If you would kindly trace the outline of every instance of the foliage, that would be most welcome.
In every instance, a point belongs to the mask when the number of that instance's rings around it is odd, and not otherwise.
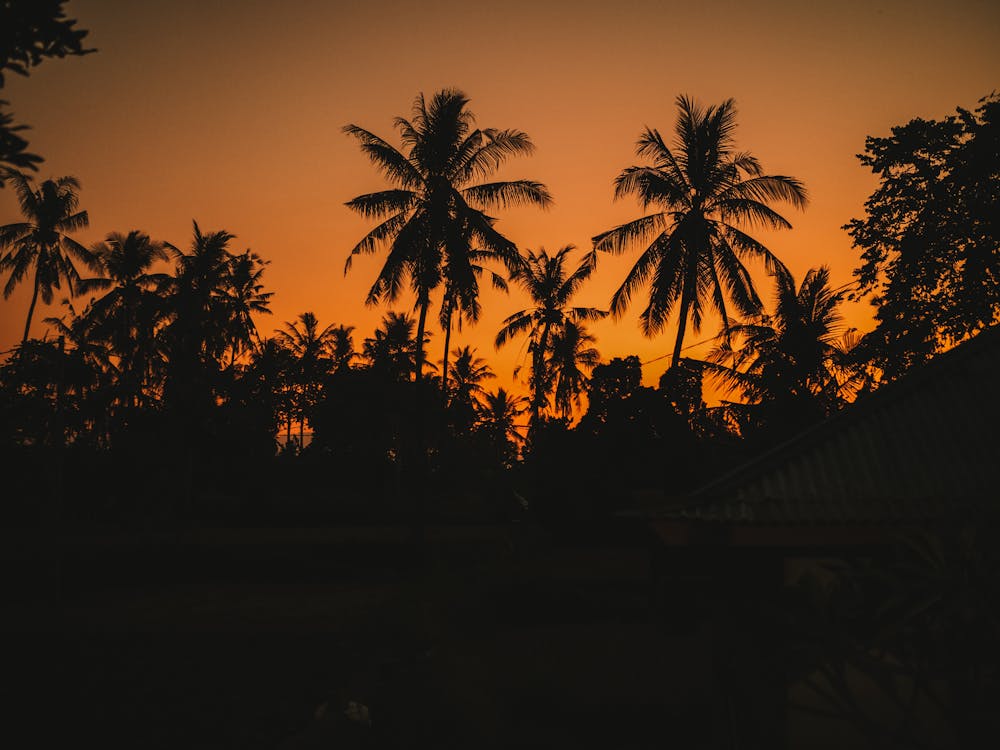
[[[367,297],[368,304],[396,300],[408,278],[418,308],[417,339],[423,339],[431,293],[446,279],[449,310],[460,307],[474,319],[478,316],[478,283],[471,250],[476,249],[479,257],[498,259],[513,270],[518,260],[515,245],[494,228],[495,219],[485,213],[488,209],[525,205],[548,206],[552,200],[543,184],[529,180],[476,182],[491,177],[510,156],[529,155],[534,149],[528,135],[518,130],[476,129],[474,114],[467,109],[468,99],[461,91],[447,89],[437,92],[428,103],[422,93],[415,99],[411,120],[399,117],[395,120],[406,154],[372,133],[352,123],[343,130],[357,140],[365,154],[396,188],[353,198],[346,205],[365,217],[381,221],[351,251],[345,272],[354,256],[386,247],[389,254]],[[422,376],[423,351],[418,349],[414,369],[418,381]]]
[[[537,251],[528,250],[510,279],[524,289],[534,306],[518,312],[506,318],[495,339],[495,346],[499,348],[513,338],[527,332],[531,359],[531,393],[532,425],[539,424],[541,413],[548,405],[548,397],[554,386],[550,365],[552,338],[562,333],[568,324],[600,319],[606,316],[606,312],[590,307],[570,307],[570,301],[596,268],[596,254],[592,252],[585,255],[576,269],[570,273],[566,264],[569,255],[575,248],[570,245],[562,248],[552,257],[542,248]]]
[[[4,74],[8,71],[27,76],[31,67],[39,65],[44,59],[72,55],[82,55],[95,51],[83,48],[83,41],[89,32],[74,28],[77,21],[65,18],[64,4],[67,0],[5,0],[0,5],[0,90],[5,84]],[[16,124],[11,114],[1,110],[8,102],[0,100],[0,187],[4,186],[8,167],[16,170],[35,169],[42,158],[26,151],[29,143],[17,133],[25,131],[27,126]]]
[[[736,112],[733,99],[704,109],[686,96],[679,96],[675,141],[670,147],[658,131],[647,127],[637,142],[636,153],[653,164],[628,167],[615,179],[615,199],[635,194],[644,210],[654,206],[658,210],[594,237],[594,249],[620,255],[633,245],[649,243],[611,300],[611,314],[621,317],[636,292],[648,285],[650,299],[639,320],[643,331],[649,337],[662,330],[676,304],[680,305],[677,336],[671,365],[677,366],[688,321],[699,332],[707,303],[718,312],[725,324],[729,319],[727,297],[741,315],[753,315],[762,306],[743,260],[750,258],[762,260],[771,271],[781,264],[768,249],[739,227],[790,228],[789,222],[768,205],[781,200],[801,209],[806,203],[806,191],[799,181],[791,177],[765,175],[757,159],[748,153],[735,151],[734,137]]]
[[[850,332],[842,334],[839,308],[846,293],[831,288],[829,267],[809,270],[799,286],[790,272],[782,268],[775,271],[775,300],[773,313],[764,312],[747,322],[730,321],[728,335],[709,353],[709,361],[702,364],[721,384],[741,395],[747,408],[740,409],[743,432],[762,426],[784,434],[830,415],[850,402],[864,384],[865,374],[852,352],[856,339]]]
[[[65,280],[70,296],[74,295],[81,278],[73,258],[91,268],[99,270],[100,262],[90,251],[69,237],[69,233],[88,226],[89,220],[87,212],[78,210],[80,184],[73,176],[44,181],[36,191],[27,177],[18,173],[12,173],[9,178],[13,184],[21,211],[26,221],[0,226],[0,250],[6,251],[0,258],[0,272],[10,273],[3,291],[5,300],[26,276],[33,271],[33,292],[21,345],[27,341],[35,306],[39,296],[45,304],[51,304],[54,292]]]
[[[1000,98],[995,94],[983,99],[975,111],[958,108],[957,113],[941,120],[916,119],[892,129],[889,137],[868,137],[859,161],[880,178],[879,188],[865,202],[865,216],[844,226],[861,254],[861,265],[855,270],[859,297],[868,295],[877,309],[877,326],[867,342],[886,379],[892,379],[941,350],[971,336],[1000,319]]]

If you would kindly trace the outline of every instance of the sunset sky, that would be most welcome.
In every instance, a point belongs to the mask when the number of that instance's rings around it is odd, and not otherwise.
[[[194,218],[204,230],[226,229],[237,235],[234,252],[250,247],[272,262],[264,277],[274,296],[271,315],[258,320],[262,335],[309,309],[325,323],[354,324],[357,345],[372,332],[388,308],[366,308],[362,302],[383,257],[359,259],[345,278],[343,261],[371,223],[346,210],[343,202],[386,185],[341,127],[354,122],[398,144],[391,118],[409,114],[414,95],[452,86],[467,92],[479,126],[524,129],[537,145],[535,156],[511,161],[501,175],[544,181],[556,199],[552,210],[523,209],[499,212],[499,229],[523,248],[589,247],[591,236],[642,214],[634,200],[612,202],[612,179],[635,160],[634,143],[644,125],[672,132],[678,93],[711,105],[733,96],[738,108],[737,145],[757,155],[768,173],[792,175],[806,183],[812,201],[804,213],[781,207],[794,230],[757,235],[800,277],[811,267],[828,263],[836,286],[849,282],[858,258],[841,226],[860,212],[876,181],[856,160],[867,135],[881,135],[915,117],[941,118],[1000,88],[1000,4],[985,0],[808,3],[707,1],[699,4],[645,0],[475,3],[440,0],[413,2],[291,0],[287,2],[196,0],[72,0],[66,8],[99,51],[83,58],[47,61],[26,79],[11,75],[3,92],[19,122],[31,124],[30,149],[46,157],[37,179],[73,174],[82,181],[81,206],[89,211],[92,228],[76,237],[90,244],[111,231],[142,230],[187,249]],[[525,350],[516,343],[497,354],[491,342],[504,317],[528,305],[523,294],[485,291],[482,322],[453,337],[453,343],[478,346],[506,385]],[[604,358],[637,353],[644,361],[669,354],[675,327],[653,340],[639,334],[636,303],[625,317],[593,326]],[[606,307],[639,249],[622,257],[601,257],[599,271],[579,297],[580,304]],[[30,282],[0,304],[0,351],[18,343],[29,301]],[[10,188],[0,190],[0,224],[20,219]],[[849,324],[867,328],[871,309],[864,304],[847,307]],[[645,382],[654,384],[667,365],[666,358],[644,367]],[[762,296],[770,300],[771,284],[761,268],[752,268]],[[712,319],[689,343],[713,336],[718,324]],[[43,334],[45,309],[36,313],[32,334]],[[440,333],[435,329],[430,356],[440,359]],[[407,295],[393,309],[411,310],[414,298]]]

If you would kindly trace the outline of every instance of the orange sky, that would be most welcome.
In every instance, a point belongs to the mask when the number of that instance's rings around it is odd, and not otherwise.
[[[11,75],[4,93],[20,122],[30,123],[30,148],[47,158],[37,178],[72,174],[82,181],[81,205],[90,212],[91,228],[77,237],[89,243],[110,232],[138,228],[186,249],[194,217],[204,230],[227,229],[237,235],[234,251],[250,247],[272,262],[264,278],[274,295],[273,315],[258,321],[263,334],[308,309],[324,322],[354,324],[358,343],[374,329],[387,308],[365,308],[362,302],[382,257],[361,258],[344,278],[343,260],[370,224],[345,209],[345,200],[386,186],[340,127],[353,121],[397,143],[391,117],[407,114],[415,94],[453,86],[468,92],[480,126],[521,128],[535,140],[537,155],[511,162],[502,175],[543,180],[556,198],[553,209],[502,211],[498,228],[522,247],[589,246],[591,236],[641,214],[634,201],[612,202],[611,182],[622,168],[634,163],[633,145],[643,125],[672,130],[677,94],[688,93],[707,105],[734,96],[739,112],[738,146],[758,155],[766,171],[801,178],[809,189],[812,205],[802,214],[783,209],[794,230],[760,236],[799,277],[811,266],[829,264],[835,286],[849,282],[858,258],[841,226],[860,212],[876,181],[855,160],[867,134],[881,135],[914,117],[939,118],[976,101],[1000,85],[1000,6],[987,0],[799,3],[781,1],[677,3],[649,0],[477,3],[431,0],[412,2],[293,0],[289,2],[186,0],[71,0],[67,7],[99,52],[84,58],[47,61],[27,79]],[[483,320],[452,339],[479,347],[506,385],[524,349],[516,344],[494,353],[491,341],[503,318],[528,304],[522,294],[485,291]],[[604,358],[637,353],[645,362],[672,349],[673,325],[658,339],[644,339],[637,329],[638,304],[622,320],[594,325]],[[639,251],[618,258],[605,256],[579,303],[604,307]],[[0,305],[0,351],[18,343],[31,291],[28,283]],[[0,224],[19,218],[11,189],[0,190]],[[848,307],[849,323],[865,328],[870,316],[867,304]],[[644,367],[646,381],[653,385],[667,365],[665,359]],[[759,267],[753,270],[763,297],[770,298],[770,282]],[[688,342],[710,337],[718,325],[711,321]],[[41,308],[31,332],[43,333]],[[411,309],[412,296],[395,307]],[[431,353],[439,359],[437,335]]]

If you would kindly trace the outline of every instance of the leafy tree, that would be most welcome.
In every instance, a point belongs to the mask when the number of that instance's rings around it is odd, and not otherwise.
[[[850,350],[854,338],[841,332],[839,307],[846,292],[830,288],[830,271],[826,266],[809,270],[799,286],[789,271],[779,268],[775,274],[775,302],[773,314],[763,313],[745,324],[732,322],[729,327],[730,338],[721,342],[709,355],[709,363],[702,363],[723,385],[738,392],[753,409],[746,410],[745,427],[753,423],[787,429],[800,428],[831,414],[853,398],[862,382],[862,373],[853,361]]]
[[[5,84],[4,76],[7,71],[27,76],[31,67],[37,66],[47,58],[86,54],[95,50],[83,48],[83,40],[89,31],[74,28],[77,21],[65,18],[64,5],[67,0],[4,0],[0,6],[0,89]],[[18,134],[28,127],[15,123],[11,114],[1,110],[8,103],[0,99],[0,188],[9,175],[8,168],[16,170],[35,169],[42,158],[26,151],[29,143]]]
[[[286,322],[284,330],[275,330],[275,340],[290,352],[295,362],[292,379],[296,389],[296,416],[299,422],[300,432],[300,445],[303,445],[304,424],[309,414],[318,401],[321,384],[326,376],[332,369],[332,361],[330,357],[330,349],[334,341],[334,326],[330,325],[320,330],[319,323],[315,315],[309,311],[298,315],[298,322]]]
[[[253,314],[272,314],[269,305],[273,293],[264,291],[262,276],[269,261],[264,260],[257,254],[248,249],[242,253],[230,256],[222,293],[231,323],[228,328],[231,366],[241,354],[254,350],[260,343],[260,336],[252,317]]]
[[[511,467],[516,459],[518,446],[524,443],[524,439],[517,424],[517,419],[527,410],[528,402],[522,397],[514,397],[501,387],[495,392],[486,392],[480,404],[478,426],[479,431],[486,436],[503,466]]]
[[[611,314],[621,316],[640,287],[649,286],[649,302],[639,318],[643,332],[649,337],[662,330],[676,304],[680,305],[676,340],[671,365],[678,364],[688,322],[699,332],[707,303],[728,322],[727,297],[742,315],[756,314],[762,306],[743,260],[760,259],[772,270],[781,264],[767,248],[739,227],[790,228],[789,222],[768,205],[781,200],[800,208],[806,206],[806,191],[799,181],[791,177],[765,175],[757,159],[748,153],[736,151],[733,135],[736,124],[736,111],[733,99],[704,109],[684,95],[676,99],[679,112],[674,143],[668,146],[658,130],[647,128],[637,141],[636,154],[650,160],[652,164],[627,167],[615,180],[615,199],[635,194],[644,210],[653,207],[658,210],[594,237],[594,248],[618,255],[635,244],[649,243],[611,300]]]
[[[571,299],[596,268],[596,253],[587,253],[577,268],[571,274],[566,266],[567,257],[575,248],[570,245],[561,249],[551,257],[542,247],[537,253],[529,249],[510,279],[526,291],[533,305],[506,318],[494,342],[498,349],[514,337],[527,332],[531,357],[531,422],[533,426],[539,423],[541,410],[546,406],[552,385],[548,364],[552,335],[560,333],[567,324],[600,319],[606,316],[607,312],[589,307],[569,307]]]
[[[1000,128],[1000,95],[985,97],[975,111],[962,110],[942,120],[914,119],[905,125],[892,128],[889,137],[868,137],[859,161],[881,179],[879,187],[865,202],[865,216],[844,226],[862,253],[861,264],[855,271],[859,297],[868,295],[877,309],[877,326],[867,343],[876,356],[886,379],[893,379],[941,349],[958,342],[997,322],[1000,317]]]
[[[136,229],[125,234],[114,232],[91,248],[101,268],[101,276],[81,282],[81,290],[110,289],[94,303],[90,311],[99,336],[108,342],[111,354],[118,360],[118,401],[123,404],[137,406],[144,400],[144,393],[154,359],[158,356],[158,342],[156,331],[166,314],[164,300],[156,291],[169,281],[167,274],[150,272],[157,262],[166,262],[169,257],[165,245],[152,239]]]
[[[341,325],[332,328],[330,332],[330,342],[329,349],[334,374],[350,369],[351,363],[359,356],[355,350],[353,336],[354,327]]]
[[[383,319],[382,325],[375,332],[373,337],[365,339],[363,346],[363,354],[372,369],[389,375],[395,380],[406,380],[413,371],[417,348],[414,332],[415,322],[410,316],[390,311]]]
[[[449,375],[448,358],[453,320],[457,320],[458,328],[460,332],[463,320],[473,323],[478,322],[481,312],[481,306],[478,299],[478,287],[471,284],[485,273],[489,273],[493,288],[505,292],[509,291],[506,280],[498,274],[484,268],[480,263],[492,255],[476,250],[469,250],[469,268],[472,272],[472,276],[455,275],[446,267],[444,274],[445,278],[445,290],[443,296],[439,320],[445,333],[444,352],[442,363],[442,383],[447,384]]]
[[[381,221],[350,252],[347,269],[354,255],[374,252],[381,247],[388,247],[388,256],[366,299],[369,304],[396,300],[407,278],[416,296],[418,342],[423,340],[431,293],[447,278],[453,304],[471,312],[477,307],[478,285],[470,251],[475,247],[480,254],[499,259],[511,269],[518,261],[515,245],[494,228],[495,219],[483,212],[492,208],[525,205],[548,206],[552,199],[542,183],[526,180],[475,183],[494,174],[509,157],[530,154],[534,147],[526,134],[517,130],[476,129],[473,113],[467,109],[468,98],[460,91],[448,89],[436,93],[428,104],[421,93],[414,102],[412,119],[396,118],[405,154],[374,134],[353,124],[345,127],[345,132],[357,139],[364,153],[396,188],[356,197],[346,205],[367,218]],[[414,365],[415,378],[422,379],[423,349],[418,349]]]
[[[454,349],[452,353],[455,357],[454,366],[448,376],[447,392],[448,396],[447,406],[451,416],[452,425],[457,432],[465,432],[474,424],[480,401],[486,392],[482,384],[487,380],[494,379],[495,375],[486,360],[476,355],[476,350],[467,346]]]
[[[65,280],[70,296],[74,295],[81,277],[73,261],[74,258],[97,271],[100,267],[99,260],[86,248],[68,236],[70,232],[87,227],[89,222],[87,212],[78,210],[78,197],[79,183],[73,176],[44,181],[37,190],[33,189],[29,178],[14,172],[10,177],[25,221],[0,227],[0,250],[7,250],[0,258],[0,273],[7,272],[9,276],[4,289],[4,298],[8,297],[27,274],[33,271],[33,292],[22,339],[22,345],[27,341],[34,311],[39,295],[45,304],[51,304],[54,292]]]
[[[592,345],[596,340],[585,328],[582,324],[568,322],[552,336],[551,352],[547,366],[552,376],[554,387],[554,402],[556,410],[560,417],[569,420],[572,416],[574,408],[579,408],[581,395],[585,392],[589,379],[586,372],[592,370],[600,361],[600,353]]]

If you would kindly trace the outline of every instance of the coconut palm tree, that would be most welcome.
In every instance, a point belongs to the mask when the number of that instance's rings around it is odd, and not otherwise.
[[[830,269],[826,266],[809,270],[798,287],[792,274],[784,268],[775,270],[775,304],[773,314],[762,314],[747,322],[731,322],[729,326],[730,337],[719,344],[709,355],[711,373],[727,387],[739,391],[749,404],[775,404],[790,411],[812,407],[820,416],[834,411],[853,397],[855,389],[861,384],[862,373],[851,365],[849,354],[851,335],[841,335],[839,306],[844,299],[845,291],[830,288]]]
[[[466,346],[460,348],[456,347],[452,352],[455,358],[455,363],[448,379],[448,389],[452,400],[471,403],[481,395],[485,393],[482,383],[486,380],[492,379],[496,377],[486,360],[476,355],[476,349]]]
[[[350,368],[352,362],[359,356],[354,347],[353,332],[355,327],[342,325],[331,328],[331,333],[329,349],[332,362],[333,373],[341,372]]]
[[[253,314],[272,314],[269,305],[273,293],[264,291],[262,276],[269,261],[264,260],[257,254],[248,249],[244,252],[230,257],[224,280],[222,295],[229,314],[230,321],[227,327],[232,365],[238,356],[259,346],[261,341],[259,333],[252,318]]]
[[[87,227],[89,223],[87,212],[78,210],[80,185],[77,179],[69,176],[44,181],[37,190],[33,188],[30,178],[12,171],[8,176],[16,195],[22,213],[26,221],[0,226],[0,250],[6,251],[0,258],[0,273],[10,273],[3,291],[5,300],[27,274],[33,270],[33,291],[22,339],[22,347],[28,338],[32,319],[38,297],[46,304],[52,303],[54,289],[61,289],[61,283],[65,280],[70,296],[74,295],[81,278],[73,259],[95,270],[99,269],[99,262],[90,251],[67,235],[72,232]]]
[[[494,392],[489,392],[484,395],[479,410],[478,428],[484,433],[497,451],[502,463],[509,465],[516,459],[517,447],[525,441],[516,423],[517,419],[528,410],[528,400],[522,397],[514,397],[502,388]]]
[[[669,146],[657,130],[646,128],[637,142],[636,153],[652,163],[628,167],[615,179],[615,199],[635,194],[644,210],[654,208],[653,212],[594,237],[594,249],[620,255],[635,244],[646,247],[611,300],[611,312],[621,317],[636,292],[648,285],[649,301],[639,318],[642,331],[649,337],[663,330],[673,309],[679,304],[678,326],[671,366],[678,364],[687,325],[698,332],[708,305],[717,311],[726,326],[729,319],[727,298],[742,316],[755,315],[762,305],[743,260],[760,259],[772,273],[781,264],[765,246],[744,231],[747,226],[769,229],[791,228],[789,222],[768,205],[780,200],[801,209],[807,203],[806,189],[794,177],[765,175],[756,157],[734,149],[736,110],[732,98],[717,106],[702,107],[686,96],[679,96],[674,143]]]
[[[463,320],[473,323],[478,322],[481,312],[481,306],[478,299],[478,279],[485,273],[489,274],[493,288],[505,293],[509,291],[506,280],[500,275],[480,265],[481,261],[489,258],[490,254],[475,250],[469,250],[469,269],[473,272],[469,278],[453,273],[446,266],[445,273],[445,287],[440,312],[439,321],[445,333],[444,350],[441,379],[443,386],[447,387],[449,372],[449,350],[453,321],[457,321],[460,332]]]
[[[286,322],[284,330],[276,330],[274,336],[277,343],[289,350],[295,361],[295,375],[293,379],[297,388],[297,411],[301,446],[304,436],[304,423],[310,410],[318,402],[320,386],[324,377],[331,371],[333,362],[330,357],[330,349],[334,341],[333,324],[320,329],[318,320],[312,312],[306,312],[299,315],[297,322]]]
[[[592,252],[585,255],[580,264],[571,274],[568,270],[567,258],[575,248],[569,244],[550,257],[543,247],[537,253],[529,249],[511,279],[527,292],[534,305],[507,317],[496,337],[495,346],[499,348],[519,334],[528,332],[531,359],[531,425],[537,427],[541,410],[545,407],[552,384],[548,368],[551,336],[561,332],[567,324],[602,319],[608,312],[589,307],[569,307],[570,300],[596,268],[596,254]]]
[[[554,405],[559,415],[568,420],[572,415],[573,409],[580,407],[580,395],[586,391],[589,380],[587,373],[600,363],[600,353],[593,345],[596,340],[594,336],[588,333],[582,324],[568,322],[552,336],[551,349],[547,366],[554,384]]]
[[[346,273],[354,256],[386,248],[389,254],[367,296],[367,304],[396,300],[407,280],[415,294],[418,316],[416,340],[423,341],[431,294],[448,275],[455,296],[462,294],[462,308],[469,310],[478,290],[470,252],[473,248],[513,268],[518,259],[515,245],[494,228],[495,220],[484,212],[490,209],[524,205],[548,206],[552,199],[543,184],[529,180],[479,182],[492,176],[509,157],[530,154],[534,148],[528,136],[519,130],[478,129],[464,93],[447,88],[436,93],[428,103],[422,93],[414,101],[412,119],[395,118],[405,153],[367,130],[352,124],[343,130],[357,140],[363,152],[395,187],[383,191],[359,196],[345,204],[365,217],[379,221],[351,251],[345,269]],[[424,360],[422,349],[418,348],[414,365],[415,379],[421,379]]]
[[[115,232],[108,234],[105,240],[92,246],[91,250],[100,263],[101,277],[82,281],[80,290],[110,288],[108,292],[94,302],[91,313],[102,336],[109,341],[113,355],[117,355],[119,375],[119,401],[135,406],[142,398],[143,385],[156,344],[155,327],[165,313],[163,299],[155,292],[169,280],[167,274],[150,272],[155,263],[167,261],[169,256],[163,243],[152,240],[145,233],[133,230],[125,234]]]

